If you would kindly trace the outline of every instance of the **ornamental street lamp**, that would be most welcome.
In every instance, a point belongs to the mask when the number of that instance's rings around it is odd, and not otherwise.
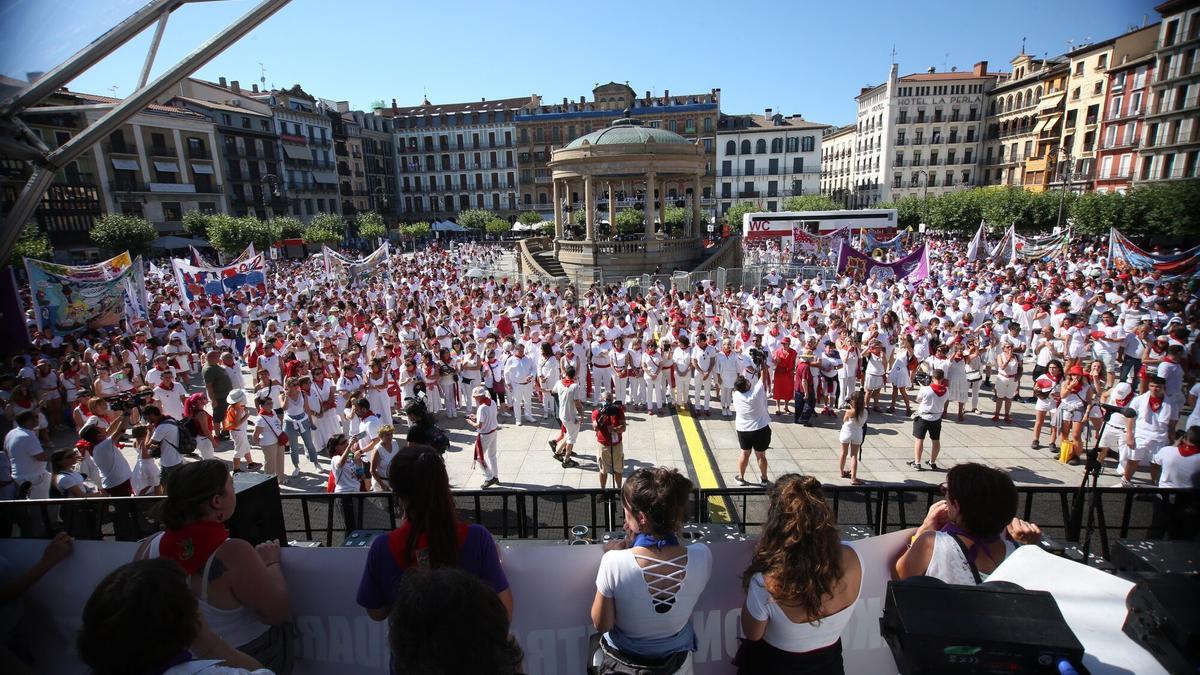
[[[923,194],[922,217],[922,224],[925,224],[928,228],[928,191],[930,174],[925,170],[919,170],[913,171],[913,175],[923,175]]]
[[[1073,161],[1070,148],[1063,146],[1051,148],[1048,155],[1057,157],[1056,168],[1064,183],[1063,187],[1060,191],[1060,196],[1057,219],[1056,220],[1056,229],[1061,229],[1066,194],[1070,189],[1073,173]]]
[[[268,219],[273,219],[273,204],[274,198],[278,198],[280,195],[278,188],[279,179],[276,175],[268,173],[262,177],[261,182],[264,188],[262,198],[264,207],[268,215]]]

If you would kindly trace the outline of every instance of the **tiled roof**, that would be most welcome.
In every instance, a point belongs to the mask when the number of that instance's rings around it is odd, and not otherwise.
[[[414,106],[382,109],[393,116],[412,115],[432,115],[448,113],[458,113],[507,110],[521,107],[530,101],[529,97],[512,98],[443,104],[433,104]]]
[[[956,71],[954,72],[914,73],[900,77],[898,81],[905,82],[934,81],[941,80],[955,80],[978,79],[984,77],[997,77],[1006,75],[1006,73],[989,72],[979,76],[972,71]]]
[[[195,117],[201,119],[207,119],[202,115],[183,108],[158,104],[150,104],[145,107],[147,111],[152,112],[182,116]],[[73,95],[81,100],[93,103],[107,103],[116,104],[121,103],[123,99],[78,92],[63,92],[69,95]]]
[[[269,116],[240,107],[228,105],[221,103],[206,100],[180,96],[176,96],[171,100],[178,100],[187,102],[195,105],[217,110],[237,113],[257,117],[268,118]]]
[[[767,131],[786,129],[810,129],[814,130],[829,128],[831,125],[814,122],[804,119],[798,115],[781,117],[781,124],[776,125],[773,119],[758,114],[745,114],[741,115],[727,115],[726,119],[732,121],[732,117],[743,120],[743,126],[734,126],[726,124],[721,124],[719,130],[723,132],[731,132],[735,131],[742,132]]]

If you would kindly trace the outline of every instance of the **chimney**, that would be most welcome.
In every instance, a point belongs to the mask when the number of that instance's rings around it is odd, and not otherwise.
[[[481,102],[486,102],[486,98],[481,97]]]
[[[650,90],[647,90],[645,95],[645,99],[648,103],[649,102],[651,97],[651,93]]]
[[[227,82],[226,78],[223,76],[219,78],[219,85],[222,87],[227,87]]]
[[[982,76],[986,75],[988,63],[986,60],[975,63],[973,70],[973,73],[978,76]]]
[[[950,70],[951,73],[953,73],[957,72],[957,66],[952,66]]]
[[[928,74],[932,74],[936,73],[936,68],[932,66],[931,66],[927,68],[927,72]]]
[[[562,104],[564,108],[565,109],[568,104],[568,97],[563,97],[562,102]]]
[[[240,93],[239,81],[233,80],[230,84],[230,88],[235,92]]]
[[[768,120],[772,119],[772,115],[773,109],[771,108],[765,108],[764,113],[764,118]]]
[[[669,90],[665,89],[664,90],[664,94],[663,98],[665,102],[669,102],[670,94],[669,95]]]
[[[392,109],[395,110],[398,108],[397,101],[394,97],[392,100]]]
[[[579,102],[582,106],[586,104],[586,97],[582,95],[581,94]]]
[[[259,93],[259,89],[258,84],[252,84],[252,93]]]

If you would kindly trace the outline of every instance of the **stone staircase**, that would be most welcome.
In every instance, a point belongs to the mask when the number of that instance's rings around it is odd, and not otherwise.
[[[532,254],[538,265],[550,275],[557,277],[565,276],[565,273],[559,261],[555,258],[553,250],[539,251]]]

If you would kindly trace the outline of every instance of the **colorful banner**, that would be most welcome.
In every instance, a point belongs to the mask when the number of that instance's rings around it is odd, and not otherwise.
[[[1152,254],[1137,246],[1115,228],[1110,228],[1109,255],[1109,263],[1119,271],[1123,272],[1133,269],[1160,273],[1162,281],[1169,281],[1200,277],[1200,245],[1176,254],[1164,255]]]
[[[266,288],[265,261],[262,255],[257,255],[252,258],[223,267],[200,267],[191,265],[180,259],[172,259],[172,266],[182,297],[188,300],[194,300],[201,297],[218,297],[247,287],[259,293],[265,293]]]
[[[887,263],[877,261],[870,256],[853,248],[847,243],[843,243],[839,251],[837,269],[838,273],[849,276],[854,279],[860,281],[870,278],[881,279],[907,279],[914,282],[922,281],[929,275],[928,246],[923,244],[911,253],[895,262]]]
[[[1068,228],[1060,233],[1036,237],[1026,237],[1013,233],[1013,255],[1032,262],[1047,262],[1057,258],[1066,253],[1070,240],[1070,229]]]
[[[798,221],[792,224],[792,240],[793,250],[797,253],[804,253],[820,255],[830,253],[835,250],[839,242],[847,241],[850,236],[850,230],[846,227],[825,235],[813,234],[805,230],[802,222]]]
[[[59,334],[119,325],[126,316],[145,317],[145,289],[142,259],[131,260],[127,252],[101,263],[84,266],[68,266],[26,258],[24,261],[30,284],[32,301],[39,330],[50,329]]]
[[[191,245],[188,246],[189,254],[189,261],[192,266],[199,267],[210,267],[211,263],[207,261],[195,247]]]
[[[863,244],[863,250],[870,253],[873,258],[883,258],[888,251],[898,254],[902,251],[904,241],[907,236],[906,232],[900,232],[890,239],[886,240],[879,240],[869,231],[864,231],[862,236]]]
[[[323,247],[323,253],[326,271],[329,274],[347,278],[351,282],[361,280],[369,276],[372,272],[390,259],[390,251],[388,242],[384,242],[380,247],[366,257],[356,259],[350,258],[334,251],[327,246]]]

